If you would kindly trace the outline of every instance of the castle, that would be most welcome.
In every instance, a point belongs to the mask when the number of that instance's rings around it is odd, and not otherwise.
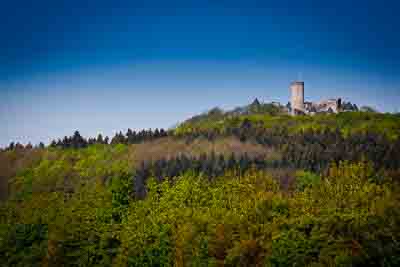
[[[290,84],[291,97],[290,102],[288,105],[288,109],[289,113],[293,115],[297,115],[306,114],[313,115],[317,113],[338,113],[342,111],[354,110],[352,105],[351,110],[345,102],[346,105],[342,105],[342,102],[340,98],[334,99],[330,99],[317,102],[304,102],[304,81],[295,81]]]

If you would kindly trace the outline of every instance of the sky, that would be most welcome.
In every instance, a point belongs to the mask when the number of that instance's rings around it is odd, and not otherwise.
[[[399,1],[351,1],[347,0],[325,1],[269,1],[237,0],[193,1],[114,0],[62,1],[14,1],[3,2],[0,12],[0,146],[8,145],[10,141],[35,144],[70,135],[77,129],[85,136],[95,136],[99,133],[111,136],[119,130],[150,128],[169,128],[196,114],[206,111],[216,106],[229,109],[250,103],[256,97],[265,102],[276,101],[286,104],[289,98],[289,85],[292,80],[305,80],[305,96],[308,101],[337,97],[357,104],[372,106],[383,112],[400,112],[400,43],[398,11],[400,7]]]

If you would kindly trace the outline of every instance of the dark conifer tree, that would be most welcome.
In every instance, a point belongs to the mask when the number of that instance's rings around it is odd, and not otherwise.
[[[15,146],[15,143],[13,142],[11,142],[8,147],[8,150],[14,150]]]
[[[97,137],[96,142],[98,144],[103,144],[104,142],[103,137],[101,133],[99,133]]]
[[[79,131],[75,131],[73,137],[71,139],[71,145],[72,147],[77,149],[86,147],[87,145],[87,141],[80,135]]]
[[[65,148],[70,148],[71,146],[71,142],[69,137],[65,136],[62,142],[62,147]]]
[[[112,144],[126,144],[126,139],[124,135],[123,135],[121,131],[117,133],[116,133],[114,137],[112,138],[111,143]]]
[[[50,144],[50,147],[54,148],[58,146],[57,142],[54,140],[52,140]]]
[[[56,145],[58,147],[64,147],[63,144],[64,143],[60,140],[62,139],[58,139]]]

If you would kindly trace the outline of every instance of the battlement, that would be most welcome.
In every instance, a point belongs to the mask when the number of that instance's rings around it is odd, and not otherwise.
[[[295,81],[291,82],[291,85],[300,85],[304,86],[304,81]]]

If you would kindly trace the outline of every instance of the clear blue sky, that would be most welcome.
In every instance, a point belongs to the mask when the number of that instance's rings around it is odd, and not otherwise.
[[[242,1],[150,1],[100,1],[15,1],[3,2],[0,11],[0,147],[14,141],[35,143],[72,134],[77,128],[85,136],[95,136],[99,132],[110,135],[119,130],[163,127],[167,128],[193,115],[213,107],[231,108],[249,103],[256,97],[264,101],[278,101],[286,104],[289,96],[288,83],[300,77],[305,80],[307,99],[314,100],[330,97],[340,97],[361,105],[371,105],[382,111],[397,111],[400,105],[400,68],[399,1],[309,1],[254,1],[250,0]]]

